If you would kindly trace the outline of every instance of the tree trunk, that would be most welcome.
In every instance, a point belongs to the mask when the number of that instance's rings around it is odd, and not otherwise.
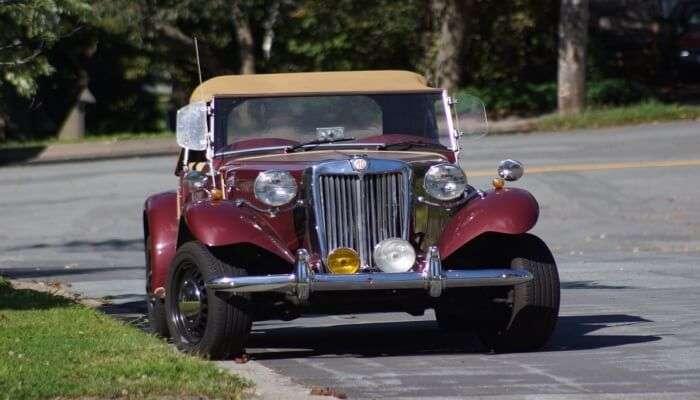
[[[240,0],[234,0],[232,3],[232,14],[238,41],[241,66],[239,74],[255,74],[255,64],[254,41],[252,32],[247,18],[243,13],[240,6]]]
[[[558,109],[560,114],[574,114],[582,111],[585,104],[586,51],[588,35],[589,5],[589,0],[562,0],[561,5],[559,31],[558,95]]]
[[[457,89],[459,82],[461,68],[460,63],[460,55],[465,31],[463,10],[458,5],[459,0],[431,0],[431,7],[434,18],[433,51],[429,52],[433,54],[434,59],[428,74],[432,83],[449,91],[453,91]]]

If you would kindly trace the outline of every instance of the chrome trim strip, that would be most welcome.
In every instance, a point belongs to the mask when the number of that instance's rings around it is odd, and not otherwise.
[[[437,248],[433,246],[428,251],[428,264],[424,272],[389,273],[364,273],[348,275],[324,274],[314,274],[309,265],[308,252],[304,249],[297,250],[297,260],[294,273],[290,274],[259,276],[225,277],[215,279],[207,283],[208,290],[239,293],[262,292],[282,292],[296,294],[300,300],[307,300],[312,292],[331,291],[349,291],[403,289],[424,289],[433,297],[438,297],[449,288],[495,286],[511,286],[528,282],[533,278],[529,271],[506,269],[485,269],[453,270],[443,271]]]

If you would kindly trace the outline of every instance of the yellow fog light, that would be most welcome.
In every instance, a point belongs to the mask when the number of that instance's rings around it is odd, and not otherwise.
[[[357,252],[352,249],[341,247],[330,252],[327,259],[327,266],[330,271],[335,274],[354,274],[360,269],[360,258]]]

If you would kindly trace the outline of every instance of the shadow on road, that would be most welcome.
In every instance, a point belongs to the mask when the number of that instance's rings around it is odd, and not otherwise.
[[[144,266],[123,266],[121,267],[85,268],[77,268],[55,267],[30,269],[26,268],[0,268],[0,273],[14,279],[25,279],[34,278],[44,280],[49,280],[63,276],[92,274],[90,273],[125,271],[131,270],[144,271]]]
[[[338,325],[323,327],[297,327],[266,329],[264,323],[256,324],[248,347],[256,360],[279,359],[314,356],[345,356],[349,354],[364,357],[398,356],[428,354],[478,353],[485,351],[474,334],[450,334],[440,331],[434,321],[400,322]],[[660,340],[661,336],[645,335],[588,335],[593,332],[613,325],[647,323],[652,321],[637,316],[618,314],[609,315],[567,316],[561,317],[555,334],[543,351],[566,351],[602,348],[656,341]]]
[[[139,238],[135,239],[110,239],[99,241],[87,241],[81,240],[71,241],[59,244],[40,243],[31,245],[6,248],[5,251],[19,251],[43,249],[49,248],[56,249],[62,248],[77,251],[81,250],[86,252],[103,251],[143,251],[143,239]]]
[[[430,354],[445,354],[482,353],[486,351],[473,333],[457,334],[441,332],[434,321],[411,321],[345,324],[317,327],[304,327],[298,326],[280,327],[279,321],[261,321],[255,323],[248,347],[253,358],[259,360],[284,359],[316,356],[331,357],[335,356],[382,357]],[[590,334],[599,330],[616,326],[626,326],[654,322],[639,316],[623,314],[602,315],[561,316],[555,332],[549,343],[542,351],[568,351],[596,349],[651,342],[661,340],[661,336],[651,335],[610,335]],[[139,324],[143,329],[147,325],[143,315],[146,310],[144,301],[135,301],[120,304],[103,306],[102,311],[127,322]]]
[[[0,166],[8,165],[17,163],[21,163],[35,158],[41,154],[45,150],[46,146],[37,145],[39,146],[24,147],[20,148],[12,148],[0,149]]]
[[[310,327],[299,326],[290,321],[290,327],[280,326],[279,321],[263,321],[255,323],[248,348],[254,359],[263,360],[318,356],[331,357],[335,356],[378,357],[405,356],[427,354],[445,354],[482,353],[486,351],[475,335],[470,333],[462,334],[445,333],[439,329],[435,321],[409,321],[366,323],[353,323],[350,317],[348,322],[330,326]],[[549,343],[542,351],[568,351],[596,349],[651,342],[661,340],[661,336],[649,335],[604,335],[591,333],[607,328],[649,323],[654,322],[639,316],[623,314],[561,316],[555,332]],[[107,303],[99,307],[102,312],[143,329],[147,328],[145,300],[143,294],[126,294],[111,297],[117,304]],[[34,271],[12,271],[30,274]],[[67,269],[66,273],[76,272]]]

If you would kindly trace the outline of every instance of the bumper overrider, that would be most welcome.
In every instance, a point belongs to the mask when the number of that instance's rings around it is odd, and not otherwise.
[[[498,268],[490,269],[443,270],[437,248],[433,246],[427,250],[427,265],[423,272],[387,273],[329,274],[314,273],[310,267],[308,251],[299,248],[294,273],[260,276],[225,277],[215,279],[207,283],[209,290],[238,293],[267,292],[278,292],[293,293],[301,300],[307,300],[312,292],[333,291],[350,291],[408,289],[424,289],[433,297],[440,297],[444,290],[450,288],[500,286],[510,286],[525,283],[532,279],[532,275],[527,271]]]

